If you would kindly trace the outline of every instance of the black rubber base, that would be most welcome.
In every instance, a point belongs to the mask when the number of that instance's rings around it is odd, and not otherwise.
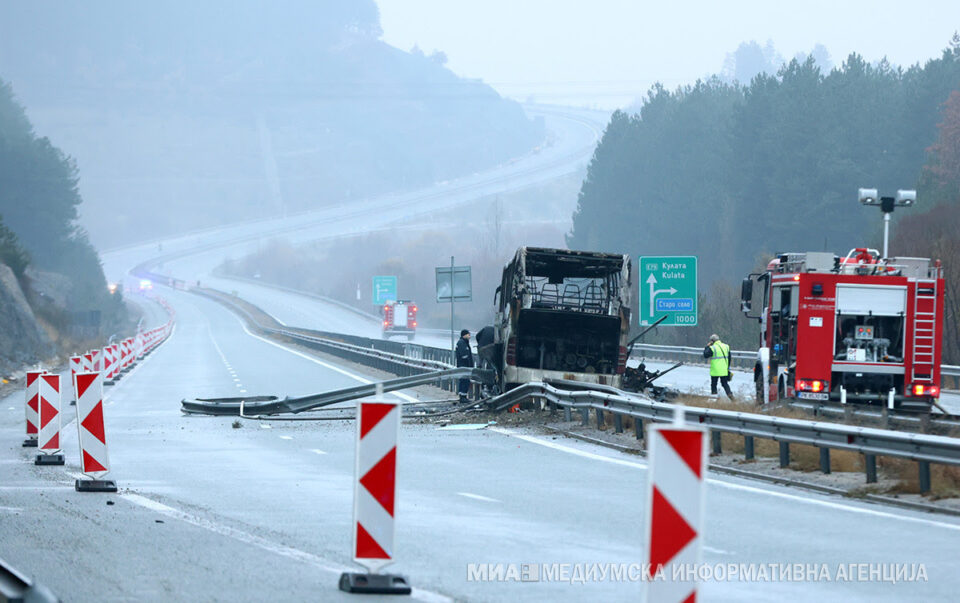
[[[115,493],[118,491],[116,483],[111,480],[100,480],[78,479],[75,483],[75,489],[79,492],[110,492]]]
[[[27,440],[26,438],[22,444],[22,447],[37,447],[38,445],[38,440],[29,438]]]
[[[386,594],[407,595],[411,594],[411,588],[405,576],[393,574],[369,574],[344,572],[340,577],[339,586],[340,590],[350,593],[363,594]]]
[[[111,386],[115,385],[115,381],[111,381],[104,381],[103,384],[105,386]]]
[[[62,454],[37,454],[35,460],[35,465],[65,465],[64,457]]]

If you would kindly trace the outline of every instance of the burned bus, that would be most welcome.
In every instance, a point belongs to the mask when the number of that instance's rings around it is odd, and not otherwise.
[[[627,255],[540,248],[522,247],[503,271],[502,281],[495,294],[495,325],[477,338],[480,355],[497,373],[501,391],[529,382],[551,379],[564,379],[620,387],[628,353],[626,345],[630,322],[631,262]]]

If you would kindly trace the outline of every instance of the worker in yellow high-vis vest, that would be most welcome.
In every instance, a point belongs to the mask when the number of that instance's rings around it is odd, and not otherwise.
[[[729,399],[734,399],[729,383],[731,375],[730,366],[730,346],[722,342],[717,334],[712,334],[709,343],[704,349],[704,357],[710,359],[711,394],[718,395],[718,390],[717,386],[719,381]]]

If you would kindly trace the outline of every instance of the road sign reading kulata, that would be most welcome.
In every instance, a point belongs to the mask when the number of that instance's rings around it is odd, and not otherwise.
[[[640,272],[638,281],[639,285],[639,301],[638,314],[641,325],[651,325],[663,316],[667,316],[660,326],[696,326],[698,314],[697,301],[697,256],[641,256],[639,260]]]
[[[372,294],[371,298],[374,305],[383,305],[390,301],[397,301],[397,276],[374,276],[372,283]]]

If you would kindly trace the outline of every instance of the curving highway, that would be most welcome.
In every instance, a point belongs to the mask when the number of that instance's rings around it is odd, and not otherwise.
[[[189,417],[179,413],[180,398],[264,393],[296,395],[352,385],[377,378],[367,370],[336,359],[314,356],[253,334],[225,307],[189,293],[157,288],[178,314],[174,335],[107,394],[106,429],[118,495],[76,494],[71,484],[78,469],[74,423],[63,427],[67,467],[34,467],[31,451],[22,448],[23,391],[0,401],[0,556],[69,600],[351,600],[337,589],[338,573],[353,566],[350,557],[354,425],[341,422],[239,421],[226,417]],[[468,564],[493,563],[627,564],[640,562],[647,463],[642,458],[521,428],[445,429],[439,424],[403,424],[398,451],[397,564],[390,569],[409,575],[415,600],[636,601],[641,585],[628,581],[470,581]],[[831,564],[888,563],[924,564],[927,581],[710,581],[701,586],[702,599],[715,601],[776,600],[821,601],[952,600],[960,584],[953,555],[960,544],[960,520],[808,493],[726,476],[708,477],[704,558],[711,564]],[[503,168],[430,189],[258,223],[247,223],[165,240],[103,254],[109,277],[118,279],[136,265],[164,254],[161,271],[239,293],[290,325],[362,333],[373,320],[316,299],[243,282],[218,280],[209,273],[225,257],[242,252],[259,238],[281,232],[296,242],[388,226],[411,206],[425,212],[573,169],[587,158],[599,128],[584,117],[551,115],[547,123],[557,134],[554,146]],[[152,303],[141,299],[150,321],[162,320]],[[424,390],[400,395],[409,400],[432,395]]]

